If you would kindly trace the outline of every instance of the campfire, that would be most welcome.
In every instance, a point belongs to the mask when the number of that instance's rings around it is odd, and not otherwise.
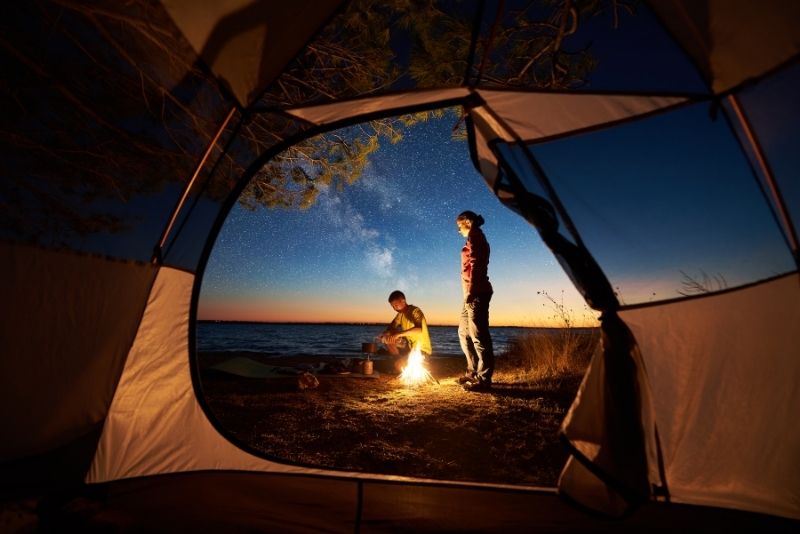
[[[406,367],[402,371],[399,378],[406,386],[416,386],[425,384],[431,382],[438,382],[431,374],[425,366],[425,359],[418,346],[415,346],[410,353],[408,359]]]

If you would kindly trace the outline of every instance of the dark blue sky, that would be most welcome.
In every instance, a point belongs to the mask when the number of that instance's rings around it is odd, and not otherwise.
[[[394,288],[406,291],[409,302],[421,306],[432,324],[453,324],[460,310],[459,253],[464,240],[457,234],[454,219],[467,208],[485,216],[484,230],[492,248],[489,272],[495,291],[490,317],[493,325],[553,325],[553,304],[541,291],[563,304],[577,323],[592,322],[593,315],[530,225],[500,204],[471,164],[466,142],[451,140],[452,115],[410,128],[400,144],[383,143],[360,180],[343,191],[324,191],[310,209],[303,211],[268,210],[248,211],[235,207],[221,231],[205,272],[200,302],[199,318],[277,321],[383,322],[392,313],[385,299]],[[624,305],[679,298],[689,280],[718,280],[710,289],[734,287],[792,271],[795,266],[774,214],[768,209],[769,195],[754,176],[753,169],[723,114],[706,101],[671,112],[534,146],[531,150],[544,168],[588,248],[600,264]],[[791,213],[797,212],[798,198],[795,182],[798,154],[778,111],[760,105],[752,110],[755,129],[769,145],[768,157],[775,167]],[[537,188],[528,168],[517,169],[526,187]]]
[[[218,238],[204,275],[199,318],[280,321],[385,322],[393,314],[386,300],[392,289],[403,289],[410,302],[423,308],[431,324],[453,324],[460,310],[459,253],[464,240],[456,231],[455,218],[462,210],[472,210],[486,217],[485,231],[492,249],[489,273],[496,292],[491,307],[491,324],[537,325],[552,324],[552,303],[536,291],[544,291],[574,310],[576,319],[591,321],[591,314],[532,226],[500,204],[469,160],[467,142],[451,140],[452,115],[410,128],[400,144],[383,143],[360,180],[342,192],[325,191],[310,209],[303,211],[269,210],[247,211],[237,206],[231,213]]]
[[[625,304],[676,298],[682,289],[683,272],[698,280],[708,276],[720,276],[730,288],[792,270],[792,260],[773,215],[738,142],[721,115],[715,120],[709,120],[709,104],[699,104],[617,127],[534,147],[533,152],[548,172],[588,248],[598,261]]]

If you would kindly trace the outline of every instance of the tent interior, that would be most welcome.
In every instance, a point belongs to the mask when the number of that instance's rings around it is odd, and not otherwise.
[[[134,530],[214,529],[300,531],[570,531],[686,529],[697,525],[790,530],[800,522],[800,429],[792,423],[800,403],[800,259],[797,222],[800,218],[800,152],[793,126],[800,115],[799,2],[677,1],[433,2],[413,5],[375,0],[277,3],[241,0],[211,5],[179,0],[84,3],[65,0],[3,6],[0,60],[4,75],[0,248],[6,313],[1,327],[0,418],[7,430],[0,446],[1,496],[15,506],[35,498],[40,525],[87,524]],[[372,120],[459,106],[473,164],[500,202],[531,224],[590,307],[599,312],[603,339],[560,431],[571,456],[556,488],[420,480],[292,465],[245,451],[224,436],[198,399],[195,330],[202,275],[227,216],[246,189],[282,151],[317,135]],[[687,291],[685,273],[710,275]]]

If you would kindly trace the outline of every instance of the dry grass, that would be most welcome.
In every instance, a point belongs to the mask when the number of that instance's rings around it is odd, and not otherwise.
[[[506,354],[498,355],[494,389],[487,393],[465,392],[454,380],[464,373],[463,358],[435,358],[428,362],[429,369],[438,382],[416,387],[406,387],[393,375],[382,374],[378,379],[320,376],[320,387],[298,392],[294,379],[248,379],[204,371],[203,387],[210,409],[231,438],[258,453],[288,463],[353,471],[438,479],[553,486],[567,456],[558,439],[558,428],[574,397],[588,361],[587,355],[597,336],[576,331],[563,334],[556,331],[518,340]],[[387,372],[389,362],[375,361],[377,371]],[[200,360],[211,362],[222,356],[210,354]],[[286,360],[263,361],[286,366]]]
[[[550,380],[557,380],[561,377],[583,374],[599,341],[599,330],[591,328],[566,328],[528,335],[511,341],[502,369],[498,369],[497,378],[511,382],[531,385]]]

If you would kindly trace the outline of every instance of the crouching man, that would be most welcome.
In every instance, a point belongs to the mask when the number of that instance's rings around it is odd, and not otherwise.
[[[421,352],[427,357],[432,352],[430,339],[426,320],[421,308],[407,303],[405,295],[400,290],[395,290],[389,296],[388,300],[396,315],[378,338],[392,357],[394,361],[394,370],[399,373],[405,367],[408,355],[413,347],[419,346]]]

